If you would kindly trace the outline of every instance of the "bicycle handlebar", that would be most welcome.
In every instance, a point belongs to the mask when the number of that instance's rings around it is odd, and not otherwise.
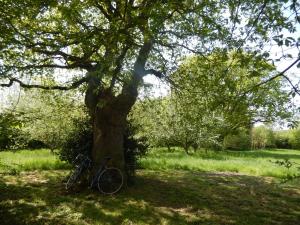
[[[80,153],[80,154],[77,155],[75,159],[74,159],[72,163],[75,164],[80,163],[86,161],[90,162],[89,163],[93,161],[89,158],[89,157],[85,155]],[[102,164],[106,165],[111,159],[112,161],[112,157],[108,156],[104,157],[104,158],[102,162]]]

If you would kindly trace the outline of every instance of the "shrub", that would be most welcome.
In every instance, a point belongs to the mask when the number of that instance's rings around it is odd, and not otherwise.
[[[80,120],[74,120],[74,126],[73,130],[69,133],[64,144],[63,144],[62,148],[60,152],[60,159],[64,161],[66,161],[72,164],[78,154],[82,154],[89,155],[91,151],[93,144],[92,140],[93,140],[92,128],[88,119],[84,119]]]
[[[290,144],[293,149],[300,149],[300,129],[299,128],[291,130],[289,137],[288,143]]]
[[[60,159],[72,163],[76,157],[80,153],[90,155],[91,150],[93,146],[93,137],[92,128],[88,119],[79,120],[75,121],[75,129],[69,135],[64,145],[60,152]],[[143,140],[138,140],[134,138],[134,129],[132,125],[128,123],[125,131],[124,138],[124,155],[126,167],[126,174],[128,178],[128,182],[132,184],[136,167],[137,169],[137,159],[146,153],[147,147],[148,147]]]
[[[140,139],[134,138],[134,135],[136,131],[136,129],[128,121],[124,136],[124,153],[126,168],[126,172],[128,179],[128,184],[133,183],[133,180],[135,173],[136,168],[139,166],[137,162],[138,162],[138,158],[146,154],[146,152],[148,148],[147,142],[146,140],[142,138]]]
[[[276,131],[275,134],[275,144],[276,148],[287,149],[291,149],[292,147],[289,140],[290,140],[291,132],[290,130],[286,130],[282,131]]]
[[[223,147],[224,149],[233,150],[246,150],[250,149],[251,142],[250,137],[249,131],[248,131],[245,129],[239,129],[237,133],[235,134],[230,134],[225,137],[223,143]]]
[[[39,140],[31,139],[33,140],[29,140],[26,145],[26,148],[33,149],[37,149],[48,148],[48,146],[43,142]]]
[[[271,148],[275,147],[275,141],[274,134],[272,130],[262,125],[262,126],[255,127],[252,129],[251,136],[251,148],[254,149]]]
[[[4,112],[0,114],[0,150],[11,149],[18,149],[24,147],[26,144],[25,136],[21,129],[22,125],[22,121],[18,119],[18,115],[14,113],[10,112]]]

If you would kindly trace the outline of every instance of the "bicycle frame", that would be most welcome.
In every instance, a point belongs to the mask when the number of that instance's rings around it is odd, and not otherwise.
[[[92,188],[96,186],[97,182],[99,177],[102,172],[107,166],[106,167],[107,163],[111,160],[111,157],[105,157],[105,158],[99,169],[97,171],[95,175],[94,175],[90,184],[90,188]]]
[[[112,167],[108,167],[108,163],[111,159],[111,157],[106,157],[100,165],[99,168],[90,180],[89,188],[93,188],[97,186],[98,190],[104,194],[113,194],[119,191],[123,184],[123,177],[122,173],[118,168]],[[76,162],[76,168],[70,176],[66,184],[66,188],[67,190],[74,185],[80,176],[87,170],[91,173],[94,168],[91,160],[88,156],[84,155],[78,155],[74,161],[79,161],[79,159],[82,159],[81,162]]]
[[[80,154],[74,159],[73,164],[77,164],[77,167],[81,167],[82,169],[86,169],[91,167],[92,162],[90,158],[88,156],[81,154]]]

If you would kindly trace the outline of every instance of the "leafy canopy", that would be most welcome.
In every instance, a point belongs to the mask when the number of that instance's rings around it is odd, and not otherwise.
[[[221,147],[225,137],[231,134],[231,140],[234,134],[241,132],[245,140],[244,145],[250,147],[250,142],[249,129],[256,122],[275,122],[278,118],[285,119],[291,116],[288,93],[282,89],[282,78],[279,77],[258,88],[257,84],[271,77],[277,73],[273,65],[270,64],[261,58],[243,52],[233,51],[228,54],[223,51],[218,51],[204,57],[197,56],[187,57],[181,64],[178,70],[172,74],[171,78],[175,86],[172,90],[170,95],[160,99],[145,100],[137,104],[134,108],[130,117],[133,123],[138,129],[136,136],[137,138],[146,137],[150,143],[155,146],[167,146],[178,145],[183,147],[187,150],[191,146],[196,148],[200,146],[213,147]]]
[[[270,0],[266,1],[256,0],[251,1],[241,0],[208,1],[204,0],[117,0],[113,1],[75,0],[0,0],[0,27],[0,78],[11,81],[0,86],[9,86],[14,82],[18,82],[24,87],[30,87],[24,83],[34,76],[50,76],[57,68],[70,71],[75,70],[89,71],[89,74],[79,73],[72,85],[65,87],[51,87],[58,89],[66,89],[75,88],[92,77],[98,77],[98,86],[118,91],[122,85],[135,82],[147,74],[153,74],[159,77],[165,77],[173,72],[179,57],[192,52],[200,54],[205,54],[219,48],[261,50],[264,42],[268,41],[270,32],[279,33],[285,29],[291,32],[295,32],[295,22],[298,18],[299,4],[295,1]],[[71,72],[66,72],[70,78]]]
[[[183,62],[178,70],[172,75],[172,79],[180,89],[173,88],[173,98],[176,99],[177,104],[183,113],[188,113],[200,117],[203,115],[211,115],[212,111],[218,116],[222,118],[229,123],[232,129],[243,126],[249,126],[250,123],[259,122],[273,122],[279,118],[287,118],[292,115],[288,108],[290,108],[288,93],[283,90],[283,82],[281,77],[271,80],[263,85],[258,85],[279,73],[274,69],[276,68],[261,57],[239,51],[233,51],[229,53],[222,51],[217,51],[205,57],[189,57]],[[197,118],[198,121],[203,119]],[[185,112],[187,108],[190,109]]]

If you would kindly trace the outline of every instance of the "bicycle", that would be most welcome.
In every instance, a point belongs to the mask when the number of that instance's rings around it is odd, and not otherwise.
[[[123,185],[123,176],[121,171],[117,168],[108,166],[108,162],[113,158],[109,157],[106,157],[96,173],[92,178],[89,187],[92,188],[97,187],[100,192],[104,194],[115,194],[120,190]],[[88,170],[90,173],[92,166],[92,160],[87,156],[80,154],[76,157],[75,162],[76,168],[69,177],[69,178],[66,184],[66,189],[68,190],[76,184],[83,173]]]

